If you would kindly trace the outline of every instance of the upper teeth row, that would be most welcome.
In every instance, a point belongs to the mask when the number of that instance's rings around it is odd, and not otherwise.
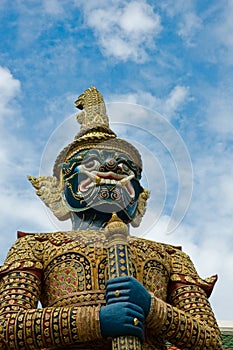
[[[114,185],[123,186],[127,184],[134,176],[133,174],[126,177],[121,179],[121,180],[110,179],[104,178],[100,178],[99,176],[95,176],[93,179],[94,182],[90,183],[87,187],[88,188],[95,186],[97,184],[110,184]]]
[[[95,182],[98,184],[111,184],[116,185],[119,181],[112,179],[99,178],[101,179],[99,181],[98,177]]]

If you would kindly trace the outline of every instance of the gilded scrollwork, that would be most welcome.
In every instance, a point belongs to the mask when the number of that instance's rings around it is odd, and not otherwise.
[[[70,216],[70,212],[64,202],[62,194],[63,190],[60,181],[54,176],[40,176],[38,177],[28,176],[28,178],[31,183],[36,190],[36,193],[39,197],[53,213],[59,220],[67,220]]]
[[[122,349],[126,349],[165,350],[167,340],[182,349],[193,350],[222,350],[219,330],[208,299],[217,277],[202,279],[198,274],[190,258],[178,247],[133,237],[128,234],[129,225],[138,226],[145,212],[149,192],[140,185],[142,166],[141,157],[137,149],[127,141],[118,138],[110,128],[105,106],[102,96],[96,88],[90,87],[74,102],[81,111],[77,118],[82,127],[74,141],[62,150],[55,161],[53,176],[28,177],[36,193],[59,220],[72,219],[73,231],[44,233],[18,233],[19,238],[11,248],[3,265],[0,269],[0,350],[50,350],[54,349],[75,350],[94,349],[99,350]],[[138,287],[132,296],[126,293],[126,300],[133,298],[127,305],[131,307],[138,290],[142,291],[143,298],[149,300],[147,309],[138,298],[131,310],[137,309],[137,313],[142,319],[141,326],[137,317],[133,317],[130,324],[130,329],[135,326],[143,330],[144,340],[142,344],[139,337],[130,334],[104,337],[101,327],[101,310],[108,308],[107,293],[108,278],[127,276],[131,290]],[[114,295],[117,299],[122,292],[117,290]],[[42,305],[38,309],[38,301]]]
[[[2,292],[2,306],[3,316],[7,311],[10,330],[14,330],[21,324],[28,324],[28,318],[35,314],[31,311],[26,313],[22,318],[22,322],[10,326],[17,310],[35,309],[38,297],[45,308],[53,308],[46,314],[39,310],[35,319],[38,325],[38,333],[45,317],[54,317],[55,310],[67,322],[65,310],[70,312],[70,305],[75,305],[81,307],[95,308],[105,304],[105,283],[107,278],[106,247],[106,241],[103,232],[73,232],[62,232],[43,234],[29,234],[19,239],[12,248],[4,265],[1,269],[3,287]],[[129,237],[130,252],[134,268],[134,274],[152,294],[155,299],[154,308],[158,309],[161,302],[164,307],[163,311],[167,309],[166,320],[156,341],[152,347],[150,336],[152,325],[158,322],[157,318],[161,313],[161,319],[166,316],[157,310],[154,314],[156,321],[150,316],[148,320],[148,339],[142,349],[162,349],[163,339],[164,334],[170,340],[182,345],[190,331],[188,327],[193,327],[185,313],[188,309],[191,317],[202,317],[202,323],[211,321],[213,328],[215,324],[215,320],[204,290],[206,282],[199,277],[190,260],[179,248],[134,237]],[[168,286],[172,276],[177,276],[176,281],[180,282],[179,276],[182,276],[192,270],[192,280],[188,281],[179,288],[175,288],[168,297]],[[37,344],[49,346],[59,338],[56,332],[51,339],[46,337],[40,340],[34,334],[34,340],[28,340],[33,343],[31,350]],[[67,345],[71,338],[79,340],[76,334],[73,338],[72,329],[67,329]],[[167,299],[176,308],[170,310],[166,303]],[[184,325],[185,336],[179,332],[180,325]],[[196,336],[195,340],[190,338],[190,342],[194,344],[201,340]],[[16,341],[23,337],[21,333],[17,333]],[[80,311],[73,309],[72,315]],[[50,322],[57,328],[55,320]],[[28,326],[27,334],[32,334]],[[43,287],[43,292],[41,296],[41,283]],[[9,306],[9,299],[13,300]],[[26,263],[25,256],[29,258]],[[210,334],[211,340],[214,334]],[[198,305],[196,301],[198,297]],[[64,309],[65,305],[68,309]]]

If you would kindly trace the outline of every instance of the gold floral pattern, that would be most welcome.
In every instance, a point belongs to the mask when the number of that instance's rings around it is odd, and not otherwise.
[[[99,308],[105,304],[105,283],[108,277],[107,262],[107,243],[103,230],[95,231],[78,231],[22,235],[13,246],[8,255],[4,265],[0,269],[1,282],[0,341],[1,349],[30,349],[53,348],[61,344],[63,349],[111,349],[111,342],[102,339],[99,326]],[[133,270],[133,274],[151,293],[153,297],[153,303],[147,320],[146,333],[146,340],[142,347],[143,350],[167,349],[165,344],[168,340],[175,345],[191,349],[221,349],[219,333],[214,316],[208,301],[207,296],[213,286],[215,279],[204,280],[199,277],[190,259],[179,248],[129,236],[128,244]],[[41,309],[36,309],[38,300],[43,304]]]

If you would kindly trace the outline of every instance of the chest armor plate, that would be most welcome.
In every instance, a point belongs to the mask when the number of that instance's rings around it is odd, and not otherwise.
[[[59,245],[57,241],[51,240],[47,243],[46,252],[47,252],[43,280],[43,289],[41,298],[43,306],[63,306],[72,304],[89,305],[105,304],[104,293],[105,295],[105,284],[108,278],[107,253],[104,240],[98,237],[98,242],[91,241],[85,243],[79,236],[79,239],[68,241],[64,243],[64,237],[62,245]],[[132,239],[129,240],[130,254],[133,267],[133,275],[145,286],[147,290],[153,293],[158,297],[165,301],[167,297],[167,290],[169,278],[168,259],[167,255],[160,252],[155,253],[155,250],[145,246],[146,241]]]

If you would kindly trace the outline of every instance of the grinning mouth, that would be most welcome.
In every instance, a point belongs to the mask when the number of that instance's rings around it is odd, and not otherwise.
[[[84,192],[99,185],[99,186],[104,185],[109,185],[123,187],[125,188],[131,198],[135,198],[135,192],[133,187],[131,183],[132,178],[134,178],[134,174],[128,175],[130,176],[116,174],[112,172],[89,172],[85,171],[85,173],[88,177],[79,184],[79,191]]]

